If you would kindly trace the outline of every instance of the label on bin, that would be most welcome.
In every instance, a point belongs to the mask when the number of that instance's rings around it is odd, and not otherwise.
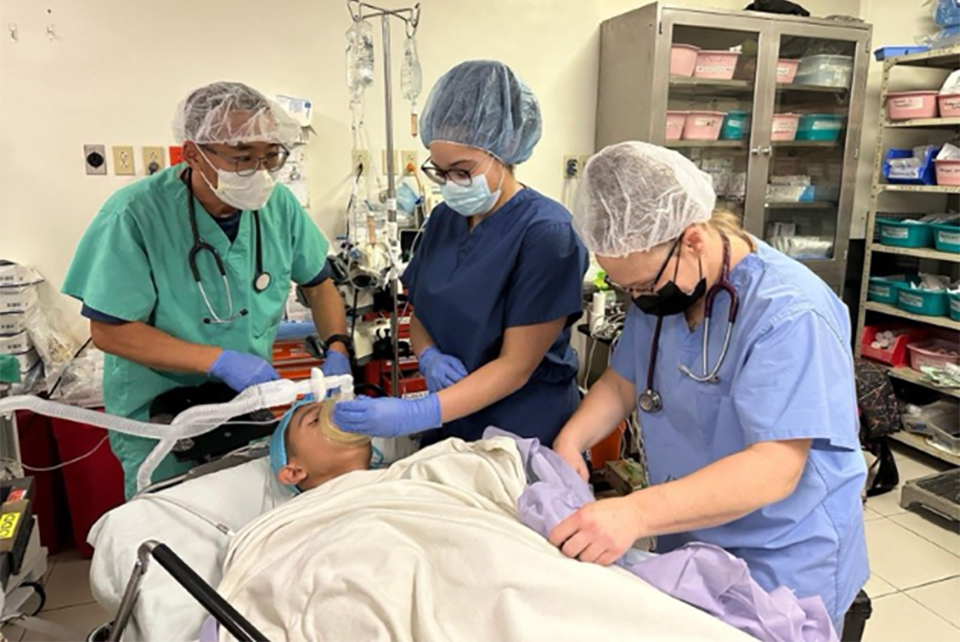
[[[956,245],[960,244],[960,232],[938,231],[938,239],[941,244],[952,244]]]
[[[811,129],[815,131],[834,130],[839,130],[841,127],[841,123],[838,121],[824,120],[817,120],[812,123]]]
[[[923,106],[923,101],[922,97],[910,96],[908,97],[895,97],[890,99],[894,109],[921,109]]]
[[[731,73],[733,66],[729,64],[724,64],[722,65],[709,65],[697,66],[695,70],[695,75],[699,76],[704,75],[725,75]]]
[[[11,539],[14,535],[16,531],[16,527],[21,515],[21,512],[12,512],[8,513],[5,513],[0,516],[0,539]]]
[[[890,286],[872,284],[874,285],[870,285],[868,291],[876,296],[885,298],[889,298],[891,294]]]
[[[949,302],[950,309],[956,312],[960,313],[960,300],[955,299],[951,299]]]
[[[923,304],[923,300],[922,297],[915,295],[906,293],[901,291],[900,296],[900,302],[908,306],[915,308],[922,308]]]
[[[694,118],[695,126],[700,127],[711,127],[716,125],[717,119],[715,118]]]
[[[774,119],[772,129],[773,133],[789,133],[795,131],[796,125],[796,121],[784,120],[780,120]]]
[[[907,239],[909,236],[909,229],[897,227],[888,227],[884,226],[882,230],[882,236],[884,237],[896,239]]]

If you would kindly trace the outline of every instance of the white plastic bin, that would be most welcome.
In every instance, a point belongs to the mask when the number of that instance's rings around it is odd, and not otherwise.
[[[842,88],[849,88],[852,80],[853,70],[853,56],[820,54],[804,57],[800,61],[794,83],[801,84]]]

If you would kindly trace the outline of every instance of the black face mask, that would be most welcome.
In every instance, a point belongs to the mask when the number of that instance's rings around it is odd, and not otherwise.
[[[700,280],[691,293],[686,293],[679,288],[675,282],[679,267],[679,257],[673,279],[651,294],[643,294],[633,298],[633,302],[643,313],[659,317],[672,316],[685,312],[697,301],[705,295],[707,288],[706,280],[703,276],[701,261],[700,266]],[[682,235],[677,241],[654,280],[655,284],[660,278],[674,252],[678,250],[682,239]]]

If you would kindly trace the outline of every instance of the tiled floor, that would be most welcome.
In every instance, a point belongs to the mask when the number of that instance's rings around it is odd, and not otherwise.
[[[960,642],[960,532],[957,524],[925,512],[906,511],[899,506],[900,489],[882,496],[868,499],[866,511],[866,531],[872,575],[866,590],[872,601],[873,613],[866,626],[863,642]],[[946,465],[907,447],[897,447],[895,452],[902,482],[948,469]]]
[[[899,490],[869,500],[866,512],[866,529],[872,574],[866,589],[872,600],[873,612],[865,631],[864,642],[960,642],[960,532],[957,524],[925,513],[903,511],[898,504],[900,494]],[[50,558],[46,583],[48,602],[41,617],[80,631],[88,632],[111,617],[92,599],[88,579],[89,561],[81,559],[72,551]],[[896,450],[901,479],[905,481],[946,469],[940,462],[904,447]],[[8,626],[1,631],[13,642],[46,642],[47,638]]]
[[[48,570],[44,581],[47,597],[46,606],[38,617],[78,632],[77,640],[83,640],[90,631],[109,620],[111,616],[97,604],[91,594],[89,579],[89,561],[79,557],[74,549],[48,558]],[[58,639],[48,637],[10,625],[3,627],[2,632],[11,642],[45,642]]]

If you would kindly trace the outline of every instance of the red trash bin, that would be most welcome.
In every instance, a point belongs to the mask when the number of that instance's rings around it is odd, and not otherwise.
[[[124,502],[124,489],[123,472],[119,462],[112,452],[107,438],[108,432],[103,429],[58,418],[52,418],[53,430],[62,462],[69,462],[81,457],[85,457],[62,468],[75,542],[81,555],[90,558],[94,550],[86,541],[89,530],[102,515]]]
[[[62,473],[60,469],[40,471],[25,470],[25,475],[33,477],[35,495],[33,511],[38,519],[41,544],[47,548],[50,554],[56,554],[71,547],[73,542],[70,526],[70,517]],[[49,417],[24,410],[16,412],[17,429],[22,463],[30,467],[47,469],[54,468],[61,462]]]

